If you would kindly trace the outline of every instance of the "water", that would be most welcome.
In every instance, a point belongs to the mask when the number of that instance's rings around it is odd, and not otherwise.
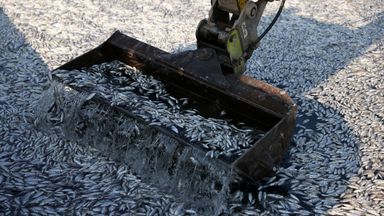
[[[230,168],[213,159],[207,157],[204,152],[187,145],[182,144],[173,138],[135,119],[116,111],[108,106],[88,100],[89,95],[77,92],[57,83],[53,83],[50,89],[46,91],[37,107],[35,124],[41,130],[47,133],[59,133],[64,139],[97,149],[109,157],[127,165],[133,174],[137,175],[142,181],[152,184],[164,192],[173,195],[179,203],[183,203],[185,209],[195,209],[199,212],[218,214],[224,212],[227,207],[227,203],[229,191],[229,184],[235,179],[235,175]]]

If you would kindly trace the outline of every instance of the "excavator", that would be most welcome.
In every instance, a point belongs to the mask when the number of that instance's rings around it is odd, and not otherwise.
[[[220,179],[225,175],[237,174],[244,182],[256,182],[273,174],[276,166],[282,161],[287,150],[294,131],[296,118],[296,105],[286,92],[269,84],[245,75],[247,61],[260,44],[261,40],[276,22],[282,11],[285,0],[281,0],[281,5],[268,27],[259,35],[257,30],[265,8],[273,0],[212,0],[208,18],[200,21],[196,29],[197,49],[185,51],[178,53],[169,53],[135,39],[117,31],[103,44],[59,67],[55,71],[67,71],[76,70],[80,73],[86,68],[99,64],[116,60],[136,69],[145,75],[152,76],[163,83],[170,95],[177,99],[188,98],[193,101],[193,108],[206,118],[221,118],[229,119],[234,124],[240,124],[264,133],[248,147],[241,155],[230,156],[207,157],[208,150],[200,145],[198,141],[192,141],[183,135],[183,128],[168,127],[156,124],[149,125],[150,129],[169,137],[170,141],[158,146],[141,142],[143,146],[133,145],[128,146],[127,152],[135,153],[135,157],[124,156],[123,160],[128,166],[132,165],[134,172],[141,176],[150,175],[149,182],[160,185],[168,181],[167,188],[173,185],[177,194],[181,188],[187,188],[187,194],[191,194],[192,188],[199,188],[193,178],[216,190],[216,194],[225,193],[228,189]],[[124,114],[143,124],[149,124],[143,118],[134,114],[131,109],[114,104],[113,109]],[[91,99],[110,106],[109,99],[97,94]],[[196,193],[207,195],[211,200],[221,196],[210,195],[200,187]],[[152,162],[159,161],[162,156],[161,161],[167,161],[168,166],[160,167]],[[53,70],[53,79],[65,84],[62,76],[56,76]],[[140,158],[144,165],[139,169],[134,168]],[[87,89],[74,86],[68,86],[85,93]],[[166,180],[160,178],[160,171],[168,175]],[[209,172],[197,176],[196,170]],[[183,168],[187,170],[184,175],[180,174]],[[181,169],[177,172],[171,171],[176,167]],[[190,187],[181,187],[187,183]],[[181,177],[187,178],[182,182]]]

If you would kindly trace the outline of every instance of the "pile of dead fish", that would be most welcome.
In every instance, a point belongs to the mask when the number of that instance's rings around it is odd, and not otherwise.
[[[164,84],[150,76],[145,75],[139,71],[120,62],[114,61],[115,62],[105,63],[80,70],[56,70],[52,72],[52,76],[62,80],[65,85],[91,93],[88,99],[90,99],[94,96],[109,101],[111,105],[121,107],[130,111],[143,119],[151,125],[156,125],[166,127],[175,133],[183,135],[192,142],[197,142],[208,150],[207,155],[213,158],[223,155],[229,156],[234,155],[239,156],[257,141],[263,134],[255,134],[252,129],[242,129],[235,126],[225,120],[212,118],[205,118],[199,114],[198,110],[192,109],[183,110],[182,107],[189,103],[190,99],[186,98],[177,99],[168,94],[164,86]]]
[[[338,1],[292,1],[271,32],[264,40],[248,63],[248,75],[284,89],[298,104],[297,130],[290,145],[289,158],[277,171],[277,175],[260,186],[234,192],[234,197],[240,202],[230,203],[230,208],[242,215],[379,215],[384,212],[383,125],[384,114],[383,85],[384,70],[383,15],[384,8],[381,0],[353,1],[343,4]],[[55,68],[97,46],[106,40],[117,27],[129,35],[165,50],[172,51],[195,47],[195,36],[193,32],[198,21],[207,14],[210,4],[206,0],[188,1],[186,10],[186,1],[152,1],[134,0],[112,4],[107,1],[66,1],[59,5],[56,1],[14,1],[0,0],[0,114],[0,215],[108,214],[127,215],[182,215],[184,211],[173,203],[176,199],[160,193],[157,188],[144,183],[126,165],[118,164],[94,151],[87,150],[79,143],[34,132],[26,120],[33,110],[32,104],[36,101],[47,87],[45,81],[49,70]],[[266,9],[273,15],[277,8]],[[56,124],[62,119],[58,114]]]

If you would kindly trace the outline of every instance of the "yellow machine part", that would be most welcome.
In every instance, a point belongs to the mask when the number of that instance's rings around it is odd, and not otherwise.
[[[240,38],[239,32],[235,29],[233,29],[229,34],[229,36],[227,42],[227,52],[229,53],[230,59],[232,62],[232,63],[237,61],[237,63],[235,67],[234,68],[234,72],[237,73],[241,73],[244,71],[245,63],[242,57],[243,53],[243,50]]]
[[[248,0],[238,0],[238,6],[240,10],[241,11],[244,7],[247,1]]]

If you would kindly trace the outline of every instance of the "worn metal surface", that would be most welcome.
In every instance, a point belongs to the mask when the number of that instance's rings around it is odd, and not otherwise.
[[[257,29],[265,8],[268,2],[267,0],[261,0],[256,2],[250,1],[238,1],[233,0],[229,1],[212,1],[211,8],[209,14],[209,18],[201,20],[196,31],[197,44],[199,48],[211,48],[216,51],[221,67],[225,67],[227,72],[232,73],[241,74],[245,72],[246,68],[246,62],[252,55],[253,51],[258,47],[256,45],[259,38]]]
[[[213,50],[207,48],[184,52],[177,54],[170,54],[120,33],[116,31],[107,41],[95,49],[63,65],[58,69],[78,69],[100,63],[115,60],[121,61],[140,70],[146,74],[152,75],[165,83],[167,90],[176,97],[188,97],[196,101],[195,106],[204,117],[218,117],[224,109],[226,113],[226,117],[230,117],[235,122],[243,122],[252,127],[265,132],[265,136],[257,141],[245,154],[233,161],[222,158],[218,158],[225,164],[231,166],[243,176],[250,180],[258,180],[273,173],[273,167],[281,161],[287,148],[294,129],[295,122],[296,106],[287,94],[281,90],[265,83],[246,76],[227,75],[221,68]],[[184,145],[192,145],[187,141],[179,137],[174,132],[163,129],[163,131],[177,140]],[[198,147],[192,146],[201,151],[207,151]]]

